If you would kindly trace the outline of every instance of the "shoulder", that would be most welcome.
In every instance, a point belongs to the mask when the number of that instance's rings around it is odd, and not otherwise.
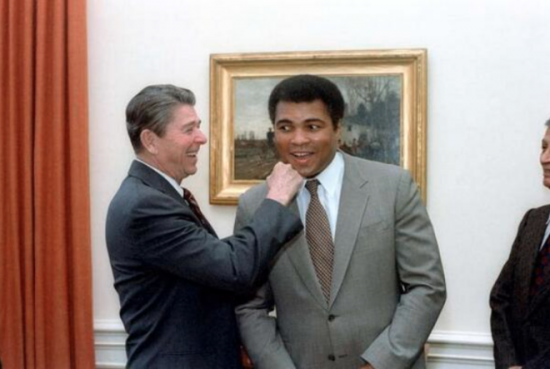
[[[383,193],[396,193],[401,189],[414,188],[414,183],[408,171],[396,165],[381,163],[351,156],[344,154],[345,169],[344,176],[344,181],[360,186],[365,183],[369,183],[369,187],[373,190]]]
[[[540,207],[531,209],[525,214],[527,215],[528,214],[544,216],[544,215],[548,216],[550,213],[550,205],[545,205]]]
[[[535,220],[539,220],[543,219],[546,221],[548,218],[550,214],[550,205],[546,205],[536,208],[532,208],[530,209],[524,214],[522,222],[523,223],[529,222]]]
[[[261,204],[265,198],[267,194],[267,187],[265,183],[261,183],[250,188],[244,193],[239,197],[237,212],[237,220],[245,218],[249,216],[255,212]]]
[[[550,214],[550,205],[546,205],[537,208],[533,208],[528,210],[524,215],[522,220],[520,224],[520,229],[525,228],[529,224],[540,226],[546,225]]]
[[[395,177],[397,178],[409,172],[401,167],[396,165],[383,163],[357,157],[351,156],[347,154],[343,153],[344,159],[345,167],[351,169],[359,170],[375,177]]]
[[[253,186],[247,190],[241,195],[239,199],[239,203],[244,202],[259,202],[261,201],[266,197],[267,193],[267,186],[264,181],[263,183]]]
[[[111,201],[109,208],[109,214],[114,215],[118,215],[131,218],[131,217],[138,216],[147,210],[155,208],[160,209],[171,209],[180,208],[179,203],[170,196],[157,189],[146,184],[139,178],[128,176],[122,183],[119,189]]]

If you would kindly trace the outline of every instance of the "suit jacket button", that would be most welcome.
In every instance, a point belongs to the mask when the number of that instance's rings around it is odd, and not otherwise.
[[[336,316],[331,314],[331,315],[328,316],[328,319],[331,323],[336,317]]]
[[[336,359],[334,355],[330,354],[332,355],[328,355],[328,360],[332,361],[336,361],[334,360]]]

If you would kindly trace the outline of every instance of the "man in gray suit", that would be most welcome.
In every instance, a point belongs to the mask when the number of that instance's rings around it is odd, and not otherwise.
[[[129,368],[240,369],[240,345],[234,309],[237,295],[251,289],[281,246],[302,230],[301,220],[286,207],[302,183],[302,177],[287,164],[278,163],[267,181],[268,194],[248,223],[233,236],[220,240],[187,189],[180,187],[181,181],[197,171],[197,154],[206,139],[200,128],[201,122],[194,109],[195,97],[190,90],[170,85],[147,86],[129,102],[126,113],[128,133],[137,157],[110,205],[107,217],[106,237],[110,260],[121,305],[120,314],[128,335],[126,346]]]
[[[446,297],[444,275],[433,229],[416,187],[408,173],[399,167],[352,157],[338,151],[341,123],[344,113],[344,100],[336,85],[325,78],[301,74],[284,80],[275,87],[269,99],[269,111],[275,133],[275,145],[282,161],[291,164],[306,180],[318,180],[302,187],[290,208],[304,219],[306,230],[280,251],[271,266],[268,280],[251,298],[236,309],[241,336],[255,369],[342,369],[373,368],[378,369],[425,368],[423,347],[439,315]],[[267,193],[266,185],[258,185],[240,197],[235,229],[239,229],[247,223]],[[324,223],[331,233],[320,243],[322,230],[318,223]],[[322,203],[324,210],[310,210],[316,202]],[[269,315],[276,306],[276,316]]]

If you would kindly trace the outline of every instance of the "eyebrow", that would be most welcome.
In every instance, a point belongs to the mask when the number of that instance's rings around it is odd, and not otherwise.
[[[192,126],[196,125],[196,126],[200,127],[202,122],[201,120],[195,121],[195,120],[184,124],[183,127],[184,129],[189,127]]]
[[[326,122],[322,119],[318,118],[308,118],[303,121],[304,123],[319,122]],[[285,118],[282,118],[282,119],[275,122],[275,125],[285,123],[293,123],[293,121],[289,119]]]

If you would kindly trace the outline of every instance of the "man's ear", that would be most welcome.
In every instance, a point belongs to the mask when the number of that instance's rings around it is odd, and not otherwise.
[[[339,120],[337,123],[336,127],[335,125],[335,130],[336,134],[339,138],[341,137],[342,127],[342,120]]]
[[[147,152],[155,156],[158,152],[158,137],[155,133],[148,129],[144,129],[141,133],[140,136],[140,140],[143,147]]]

